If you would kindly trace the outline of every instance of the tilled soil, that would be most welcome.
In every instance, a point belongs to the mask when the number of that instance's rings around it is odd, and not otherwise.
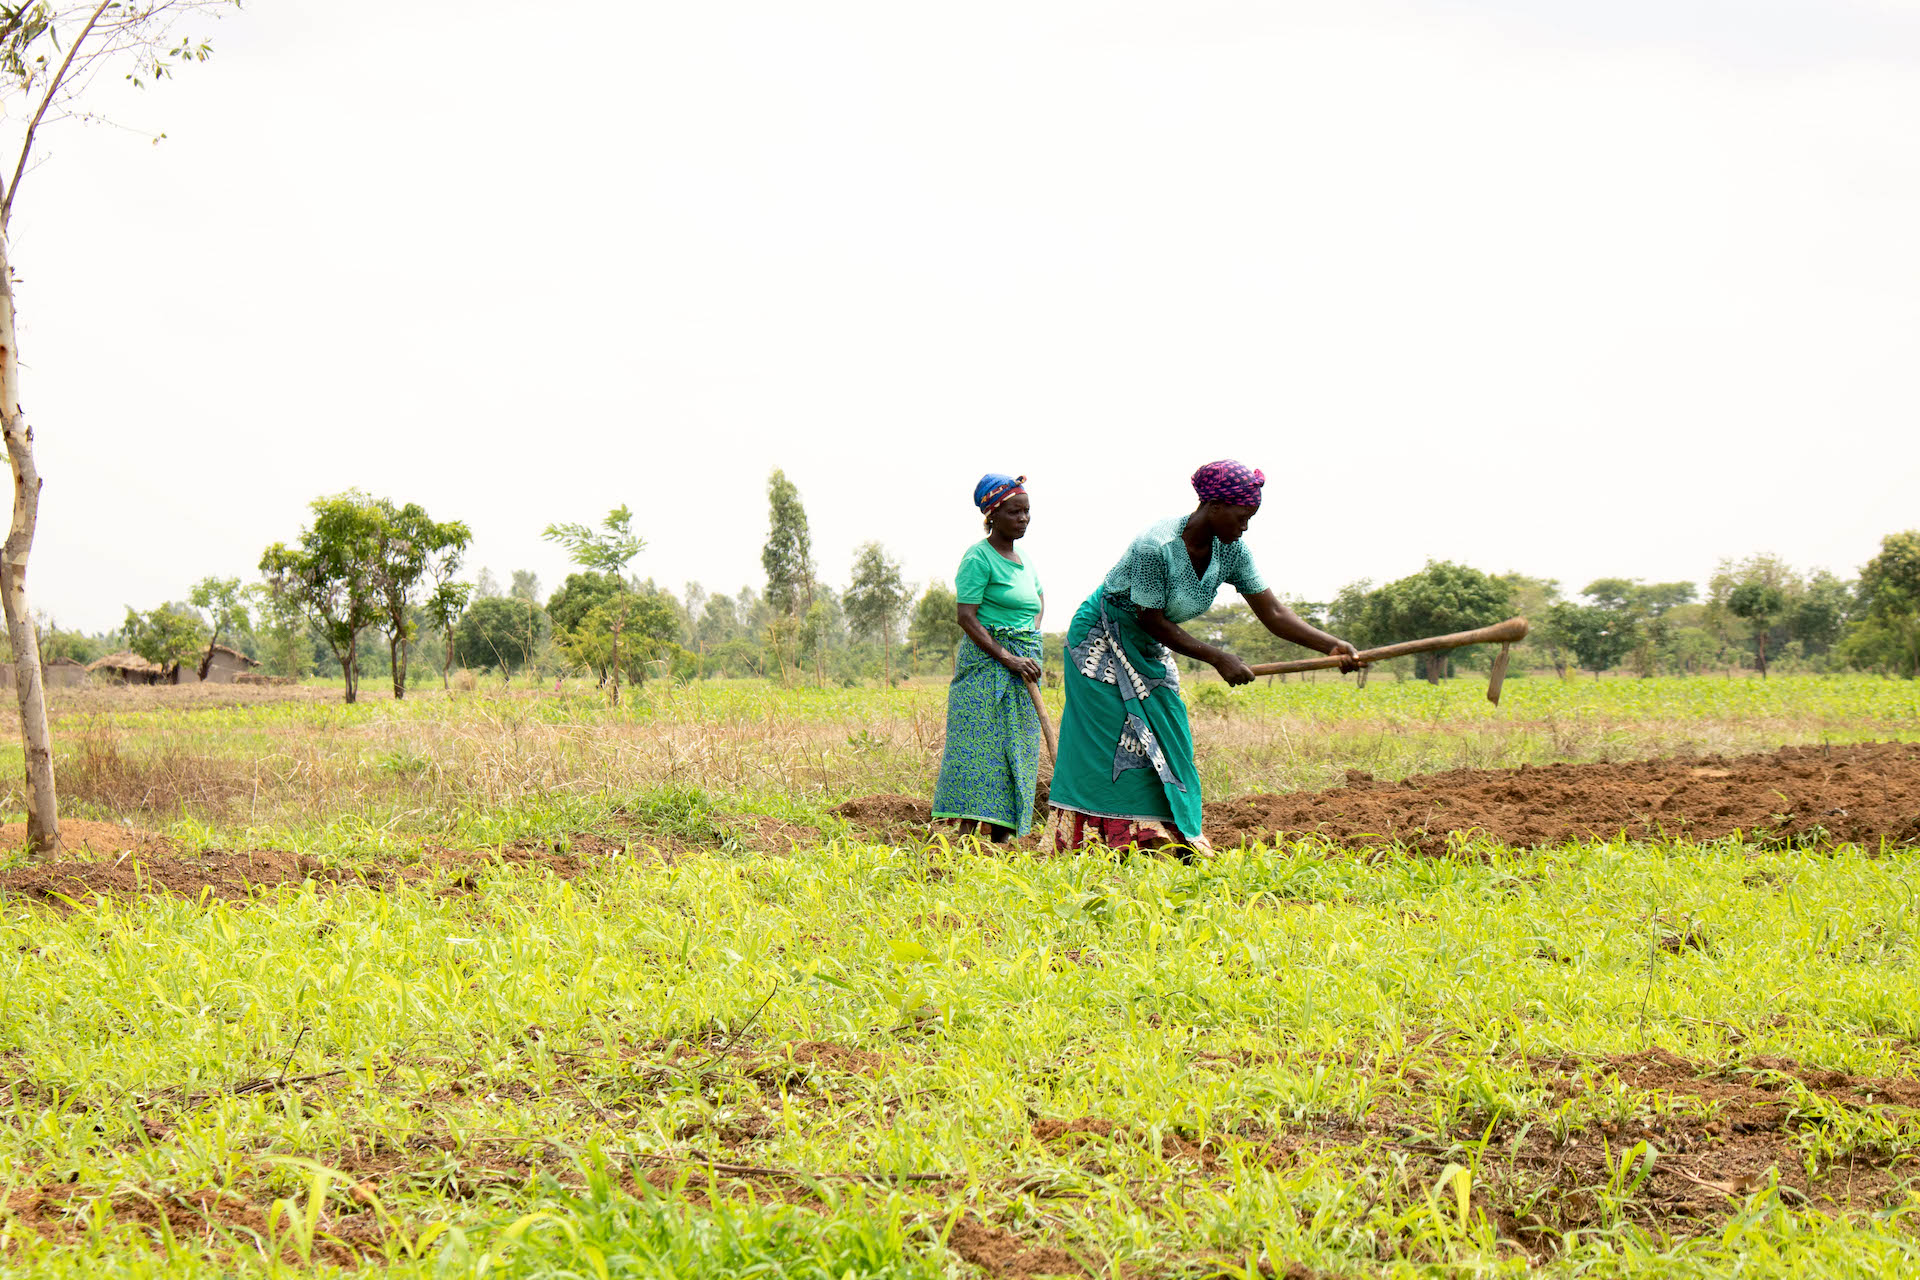
[[[1346,844],[1400,844],[1426,853],[1446,853],[1451,835],[1481,836],[1515,848],[1608,838],[1711,840],[1742,832],[1750,839],[1787,844],[1920,844],[1920,745],[1885,743],[1830,747],[1793,747],[1756,755],[1442,772],[1386,783],[1352,770],[1345,785],[1321,791],[1254,795],[1205,804],[1205,835],[1219,848],[1259,840],[1321,836]],[[891,794],[851,798],[833,812],[874,833],[894,834],[932,822],[930,803],[921,797]]]
[[[1794,747],[1757,755],[1493,770],[1458,770],[1383,784],[1354,771],[1346,785],[1315,793],[1268,794],[1206,804],[1206,833],[1217,846],[1272,838],[1320,835],[1346,843],[1399,843],[1428,852],[1445,852],[1450,832],[1480,836],[1518,847],[1600,838],[1711,840],[1741,833],[1782,843],[1920,844],[1920,745],[1884,743],[1834,747]]]

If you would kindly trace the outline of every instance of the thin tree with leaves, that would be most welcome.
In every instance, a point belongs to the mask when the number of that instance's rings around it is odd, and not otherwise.
[[[771,472],[768,480],[769,532],[762,552],[762,565],[768,579],[765,598],[773,613],[766,628],[766,639],[775,652],[784,677],[787,671],[787,648],[803,642],[803,631],[809,630],[804,621],[814,606],[815,567],[812,559],[809,523],[796,486],[777,468]]]
[[[550,524],[543,533],[544,539],[564,545],[574,562],[583,568],[624,578],[626,565],[645,547],[645,541],[631,530],[632,512],[624,504],[608,513],[599,531],[578,523]],[[622,589],[613,595],[607,606],[611,637],[611,704],[619,705],[620,675],[620,639],[632,602],[632,593]]]
[[[888,555],[880,542],[871,541],[862,545],[856,554],[851,583],[842,601],[854,632],[871,638],[877,635],[883,643],[885,682],[891,687],[891,638],[913,594],[904,582],[900,563]]]
[[[223,578],[210,576],[204,578],[191,589],[189,601],[193,606],[206,612],[211,629],[206,648],[198,667],[198,676],[203,682],[207,678],[215,652],[223,636],[252,628],[246,598],[246,591],[237,577]]]
[[[212,52],[208,42],[175,35],[179,20],[237,6],[237,0],[91,0],[81,5],[15,0],[0,5],[0,158],[12,158],[11,168],[0,167],[0,431],[13,473],[11,521],[0,554],[0,596],[12,651],[24,756],[28,846],[39,855],[59,850],[58,806],[36,628],[27,595],[27,575],[37,527],[42,479],[34,459],[34,431],[21,407],[10,224],[24,178],[31,170],[41,132],[65,119],[91,115],[79,106],[80,94],[112,67],[137,86],[169,76],[175,66],[205,60]]]
[[[374,505],[379,524],[375,556],[375,587],[382,612],[381,627],[388,639],[394,698],[404,699],[410,646],[415,633],[413,614],[421,584],[430,578],[444,580],[435,565],[449,560],[456,568],[472,536],[467,524],[459,521],[435,522],[419,504],[398,505],[381,498]]]
[[[433,585],[422,607],[423,613],[440,632],[445,643],[442,666],[443,690],[450,692],[450,669],[453,663],[456,627],[467,608],[474,589],[473,584],[455,581],[452,575],[458,571],[464,551],[464,546],[435,557],[428,569]]]
[[[315,517],[311,525],[302,530],[296,547],[276,542],[264,551],[258,568],[276,594],[297,603],[326,641],[343,669],[345,702],[357,702],[359,687],[359,637],[370,627],[377,626],[382,617],[380,548],[383,535],[383,516],[377,503],[358,490],[314,500],[310,505]]]

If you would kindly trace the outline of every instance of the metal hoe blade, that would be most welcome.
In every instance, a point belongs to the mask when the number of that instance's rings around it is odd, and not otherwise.
[[[1510,644],[1502,644],[1492,664],[1491,676],[1487,694],[1488,700],[1497,706],[1500,700],[1501,691],[1510,656]]]

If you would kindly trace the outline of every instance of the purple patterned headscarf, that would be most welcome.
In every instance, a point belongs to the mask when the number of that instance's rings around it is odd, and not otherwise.
[[[1266,479],[1263,472],[1228,458],[1201,466],[1190,478],[1198,498],[1204,502],[1218,502],[1240,506],[1259,507],[1262,499],[1262,488]]]

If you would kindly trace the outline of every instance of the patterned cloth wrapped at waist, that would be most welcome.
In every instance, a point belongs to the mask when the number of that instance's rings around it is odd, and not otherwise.
[[[1180,696],[1180,672],[1173,653],[1141,626],[1134,611],[1116,607],[1110,591],[1097,589],[1080,607],[1067,631],[1066,700],[1050,794],[1053,806],[1095,819],[1168,824],[1188,839],[1201,838],[1201,790],[1185,708]]]
[[[948,698],[947,736],[934,801],[935,818],[982,820],[1020,835],[1030,829],[1039,763],[1040,737],[1038,714],[1017,676],[970,639],[956,651],[955,671]],[[987,628],[990,635],[1014,655],[1037,660],[1042,656],[1042,639],[1036,628]]]

